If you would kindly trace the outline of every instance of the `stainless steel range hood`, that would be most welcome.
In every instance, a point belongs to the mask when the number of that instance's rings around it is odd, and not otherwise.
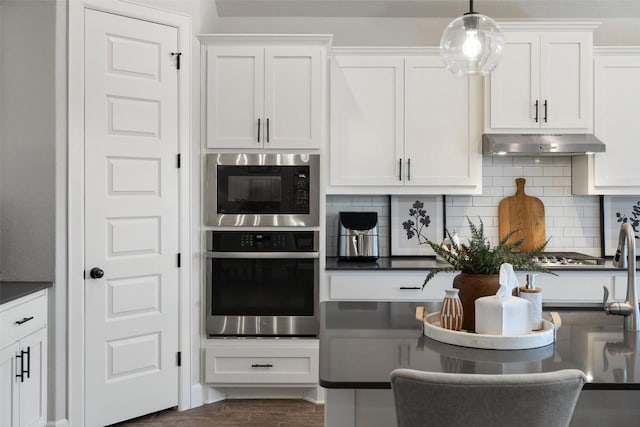
[[[483,154],[490,155],[528,155],[532,156],[545,155],[576,155],[603,152],[605,151],[605,144],[592,134],[483,134],[482,138]]]

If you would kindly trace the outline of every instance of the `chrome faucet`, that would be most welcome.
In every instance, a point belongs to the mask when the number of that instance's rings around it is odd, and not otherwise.
[[[613,262],[614,267],[622,268],[627,268],[627,288],[626,301],[622,302],[613,302],[607,303],[609,291],[604,286],[604,301],[603,299],[604,311],[609,315],[624,315],[624,329],[627,331],[640,331],[640,313],[638,303],[638,299],[636,281],[636,255],[635,236],[633,228],[627,223],[623,223],[620,229],[618,247]]]

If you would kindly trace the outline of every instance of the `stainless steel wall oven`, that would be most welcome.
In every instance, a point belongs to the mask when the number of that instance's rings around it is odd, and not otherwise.
[[[206,224],[210,226],[249,226],[253,227],[274,226],[302,226],[306,227],[319,225],[319,154],[295,154],[257,153],[255,154],[207,154],[206,159],[205,206]]]
[[[264,231],[244,230],[240,231],[207,231],[206,278],[206,332],[209,337],[222,336],[318,336],[319,270],[318,231]]]

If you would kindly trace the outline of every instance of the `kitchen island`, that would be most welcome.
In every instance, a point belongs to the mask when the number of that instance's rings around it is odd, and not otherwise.
[[[520,350],[488,350],[467,348],[442,343],[423,336],[421,324],[415,319],[415,308],[426,304],[418,302],[350,302],[332,301],[321,303],[320,360],[320,385],[327,389],[325,422],[327,426],[395,426],[395,416],[392,393],[390,389],[389,374],[395,368],[409,368],[435,372],[497,374],[542,372],[570,368],[580,369],[587,375],[588,381],[585,385],[575,412],[572,426],[593,426],[612,425],[624,422],[636,426],[640,419],[640,409],[637,404],[640,399],[640,334],[623,332],[621,317],[606,316],[600,308],[558,309],[562,322],[554,344],[534,349]],[[437,311],[439,303],[427,303],[426,311]],[[453,411],[457,402],[452,402]]]

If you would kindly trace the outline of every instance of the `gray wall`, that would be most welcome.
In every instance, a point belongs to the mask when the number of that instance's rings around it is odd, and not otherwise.
[[[3,280],[43,280],[50,281],[54,280],[55,190],[55,82],[54,77],[55,55],[55,2],[36,1],[5,0],[2,4],[1,44],[1,105],[2,117],[0,142],[0,268]]]

